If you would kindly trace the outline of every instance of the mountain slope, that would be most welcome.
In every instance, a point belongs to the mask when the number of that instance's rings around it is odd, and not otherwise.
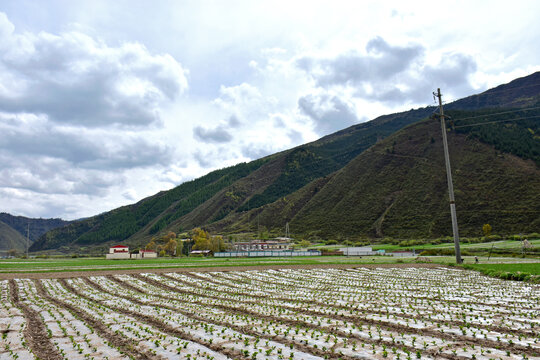
[[[212,231],[225,233],[254,232],[257,223],[276,233],[282,229],[287,221],[291,221],[291,229],[298,234],[326,235],[337,233],[324,224],[330,219],[335,220],[333,227],[341,237],[365,235],[374,236],[428,236],[446,233],[444,222],[446,218],[444,194],[446,184],[440,158],[442,151],[437,152],[436,146],[440,144],[440,128],[419,124],[420,128],[406,127],[428,117],[435,111],[434,106],[382,116],[372,121],[353,126],[304,145],[251,162],[212,172],[205,176],[135,203],[52,231],[43,236],[32,246],[32,250],[54,249],[61,246],[76,247],[123,241],[133,245],[141,245],[163,232],[188,230],[196,226],[203,226]],[[531,159],[535,158],[538,133],[533,123],[530,127],[521,126],[516,131],[517,137],[506,144],[492,132],[463,127],[467,122],[458,119],[472,116],[474,121],[480,121],[478,114],[489,117],[495,112],[514,110],[498,106],[533,106],[540,101],[540,73],[536,73],[483,93],[456,101],[445,106],[454,117],[456,147],[466,146],[465,158],[475,159],[478,167],[456,163],[456,171],[481,171],[491,157],[499,169],[512,164],[502,163],[493,155],[505,151]],[[412,213],[403,213],[402,208],[413,199],[417,202],[436,193],[436,198],[423,215],[425,219],[420,227],[420,217]],[[491,191],[487,187],[497,185],[484,182],[475,185],[473,192]],[[534,171],[538,166],[533,163],[533,168],[519,159],[510,163],[521,164],[521,171]],[[516,139],[526,139],[532,146],[524,146],[519,155],[516,150]],[[509,231],[519,228],[523,222],[516,220],[515,226],[506,221],[502,229]],[[414,187],[431,178],[433,183],[426,182],[427,192]],[[527,177],[515,169],[517,178],[528,182]],[[456,178],[456,190],[460,181],[467,182],[470,178]],[[359,198],[370,200],[373,206],[359,202]],[[477,159],[468,152],[485,154]],[[465,228],[472,232],[476,222]],[[425,218],[440,215],[441,220]],[[491,110],[478,110],[489,105]]]
[[[7,213],[0,213],[0,220],[18,232],[21,236],[26,237],[28,229],[29,233],[29,238],[32,242],[51,229],[62,227],[70,223],[70,222],[58,218],[44,219],[29,218],[21,216],[14,216]]]
[[[14,249],[20,251],[26,250],[26,239],[18,232],[14,229],[8,225],[1,221],[0,222],[0,251],[6,251]]]
[[[438,121],[427,120],[413,125],[386,139],[364,153],[334,175],[290,221],[291,231],[323,237],[357,238],[379,236],[404,237],[437,237],[451,234],[446,178],[441,140],[431,135],[441,131]],[[453,171],[457,210],[460,230],[463,235],[480,236],[483,223],[490,223],[497,233],[537,232],[540,226],[540,170],[534,162],[509,154],[502,154],[492,147],[464,134],[450,134],[449,145]]]

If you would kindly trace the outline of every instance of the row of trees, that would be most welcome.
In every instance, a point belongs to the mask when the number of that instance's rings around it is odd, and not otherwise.
[[[222,251],[226,249],[226,246],[223,237],[220,235],[216,236],[212,236],[206,231],[200,228],[195,228],[190,232],[192,232],[191,237],[194,242],[193,249],[196,250],[210,250],[215,253],[216,252]]]
[[[182,254],[183,250],[183,242],[178,240],[177,239],[177,234],[171,231],[167,235],[163,236],[159,239],[153,238],[145,247],[146,250],[152,250],[158,252],[160,256],[170,255],[173,256],[178,256]],[[158,243],[155,242],[158,241]]]
[[[217,252],[225,250],[227,248],[224,240],[221,235],[211,236],[210,233],[200,228],[195,228],[190,231],[189,235],[190,239],[186,239],[184,240],[177,238],[177,234],[171,231],[159,238],[153,238],[145,247],[146,250],[152,250],[158,252],[160,256],[170,255],[171,256],[180,256],[183,254],[187,255],[190,250],[210,250],[213,252]]]

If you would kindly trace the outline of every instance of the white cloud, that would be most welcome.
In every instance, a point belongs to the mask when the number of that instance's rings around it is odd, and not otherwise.
[[[160,116],[162,106],[173,101],[187,89],[187,71],[169,54],[152,55],[143,45],[133,42],[111,47],[101,40],[79,32],[67,32],[56,35],[47,32],[31,33],[19,33],[4,13],[0,13],[0,131],[0,195],[0,203],[13,205],[12,197],[35,198],[35,208],[25,210],[34,216],[38,210],[50,207],[68,217],[82,215],[80,209],[69,215],[66,199],[81,197],[92,203],[97,199],[109,197],[112,189],[126,184],[125,172],[131,169],[167,167],[171,163],[172,149],[166,142],[151,141],[162,124]],[[132,191],[128,197],[132,200],[136,194]]]
[[[159,120],[160,104],[174,99],[187,89],[186,70],[168,54],[160,55],[151,55],[143,45],[136,43],[126,43],[116,47],[109,46],[102,41],[78,32],[68,32],[58,35],[42,32],[37,34],[27,33],[19,34],[14,32],[14,27],[3,13],[0,19],[3,52],[0,59],[2,73],[3,87],[0,93],[0,108],[4,112],[46,114],[51,121],[89,127],[116,124],[131,126],[145,126]]]
[[[298,104],[301,111],[312,119],[315,124],[316,129],[319,134],[327,134],[347,127],[359,122],[354,105],[345,101],[334,95],[324,94],[308,95],[300,98]]]
[[[221,125],[213,129],[207,129],[201,126],[196,126],[194,129],[194,134],[195,138],[201,141],[207,141],[213,143],[226,143],[232,141],[233,137],[228,130],[223,126]]]

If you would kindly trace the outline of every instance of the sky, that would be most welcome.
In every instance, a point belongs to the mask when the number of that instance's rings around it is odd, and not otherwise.
[[[33,0],[0,0],[0,211],[30,217],[74,219],[90,216],[132,203],[217,169],[252,160],[317,139],[323,136],[384,114],[435,104],[431,93],[439,87],[447,103],[540,70],[540,2],[536,1],[337,1],[247,1]]]

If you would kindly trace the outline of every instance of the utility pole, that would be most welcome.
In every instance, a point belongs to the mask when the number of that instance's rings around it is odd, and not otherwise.
[[[443,110],[440,88],[438,88],[436,93],[432,94],[437,97],[439,102],[439,112],[442,132],[444,151],[446,170],[448,186],[450,207],[454,241],[455,247],[456,263],[461,264],[462,262],[461,254],[460,249],[458,227],[453,186],[450,163],[445,122],[445,118]]]
[[[247,202],[248,208],[248,215],[247,213],[248,219],[248,224],[247,228],[248,234],[251,229],[250,226],[250,199],[252,191],[252,183],[250,183],[250,190],[248,194]]]
[[[27,225],[27,231],[26,252],[26,257],[28,260],[28,256],[29,242],[29,222]]]

